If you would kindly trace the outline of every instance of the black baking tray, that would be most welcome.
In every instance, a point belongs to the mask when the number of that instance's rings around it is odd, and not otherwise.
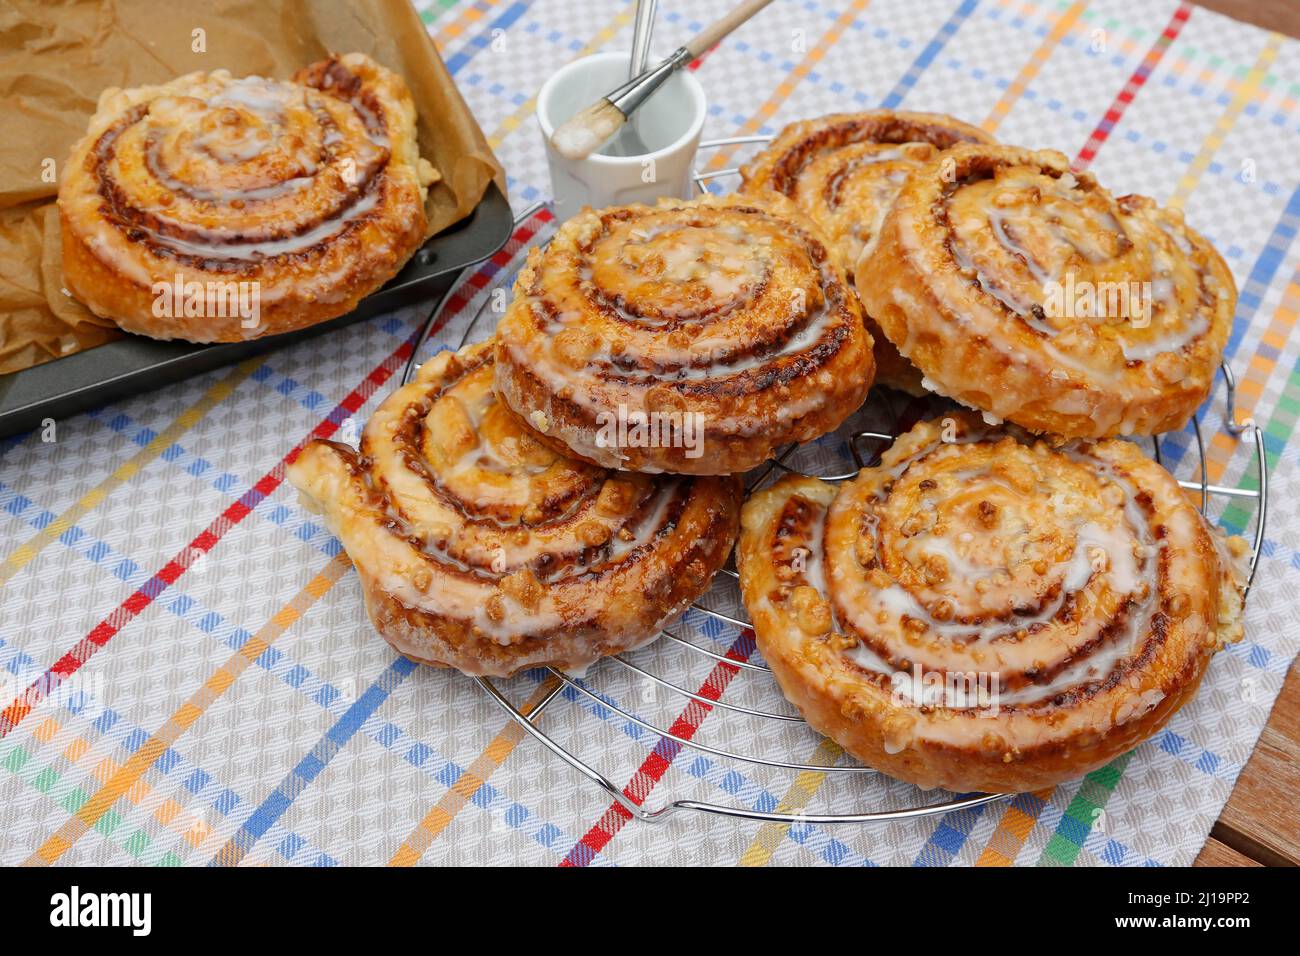
[[[352,313],[302,330],[243,342],[200,345],[128,335],[95,348],[0,377],[0,438],[36,428],[45,418],[60,420],[118,399],[201,374],[260,353],[302,341],[397,308],[421,302],[436,301],[463,268],[490,257],[505,245],[513,229],[511,205],[493,182],[470,215],[427,241],[390,283],[363,299]]]

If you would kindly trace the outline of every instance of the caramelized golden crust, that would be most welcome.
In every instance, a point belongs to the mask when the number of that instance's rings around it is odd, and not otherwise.
[[[129,332],[198,342],[235,341],[294,330],[345,314],[394,275],[425,239],[425,189],[438,175],[417,153],[415,107],[403,80],[362,54],[348,54],[312,64],[287,83],[255,77],[234,79],[225,70],[190,74],[160,86],[105,91],[85,137],[73,147],[59,192],[64,283],[77,299]]]
[[[742,170],[742,192],[753,195],[776,192],[789,198],[822,229],[852,284],[857,260],[876,243],[884,219],[907,175],[942,150],[961,142],[993,142],[992,137],[977,128],[942,114],[876,110],[857,113],[835,114],[787,125],[768,147]],[[868,315],[868,328],[873,337],[877,382],[918,395],[924,393],[920,373],[906,361]]]
[[[856,298],[813,228],[786,201],[730,197],[587,210],[566,222],[543,252],[535,249],[515,282],[515,298],[498,327],[496,387],[503,400],[550,444],[601,466],[644,472],[730,475],[757,465],[788,441],[808,441],[835,428],[862,403],[872,378],[871,342]]]
[[[1076,442],[1056,448],[1021,433],[992,429],[971,413],[918,425],[897,440],[878,465],[837,487],[814,478],[788,477],[746,501],[737,556],[742,592],[762,652],[784,693],[814,726],[866,764],[917,785],[964,791],[1030,791],[1086,774],[1151,736],[1193,695],[1214,652],[1241,637],[1240,541],[1214,532],[1167,473],[1126,441]]]
[[[383,637],[405,656],[477,675],[505,675],[542,664],[577,670],[604,656],[643,644],[702,593],[729,553],[737,531],[741,492],[739,478],[660,478],[609,471],[562,456],[532,440],[492,392],[493,344],[488,342],[436,356],[422,367],[416,380],[393,393],[368,421],[358,453],[334,442],[312,441],[289,467],[288,476],[311,509],[321,512],[358,569],[370,618]]]
[[[1141,196],[1112,197],[1088,172],[1072,173],[1063,154],[1004,146],[959,144],[912,173],[883,225],[879,242],[857,263],[856,284],[865,306],[900,352],[926,375],[928,386],[965,404],[1039,432],[1088,438],[1151,434],[1182,427],[1207,395],[1229,332],[1237,295],[1231,274],[1212,246],[1184,224],[1181,213]]]

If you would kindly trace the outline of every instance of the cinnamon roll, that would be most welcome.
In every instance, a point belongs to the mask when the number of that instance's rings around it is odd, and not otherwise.
[[[258,77],[234,78],[225,70],[190,74],[160,86],[106,90],[84,138],[74,146],[58,193],[65,286],[76,298],[128,331],[165,339],[178,338],[198,342],[234,341],[301,328],[346,313],[395,274],[426,238],[425,194],[438,173],[417,152],[415,107],[403,79],[361,54],[347,54],[312,64],[287,83]]]
[[[950,146],[963,142],[994,142],[988,133],[943,114],[881,110],[831,115],[787,125],[767,147],[742,169],[742,192],[758,195],[774,191],[793,200],[824,232],[852,283],[857,260],[877,242],[883,220],[908,173]],[[873,337],[877,382],[914,394],[924,394],[920,373],[906,361],[868,315],[868,327]]]
[[[813,226],[785,201],[711,197],[694,201],[663,200],[655,207],[637,205],[585,211],[566,222],[543,251],[534,251],[515,282],[515,298],[498,326],[496,387],[503,400],[550,446],[606,467],[645,472],[732,474],[759,464],[786,442],[808,441],[833,429],[861,404],[872,379],[871,341],[855,296]]]
[[[1193,695],[1214,653],[1242,635],[1242,542],[1212,530],[1169,474],[1126,441],[1074,442],[1056,448],[1021,431],[992,428],[971,412],[918,425],[895,442],[879,463],[838,487],[810,477],[788,477],[752,496],[743,509],[738,561],[743,599],[754,623],[758,645],[783,691],[812,725],[871,767],[922,786],[969,791],[1031,791],[1085,774],[1151,736]]]
[[[399,652],[418,661],[456,668],[470,675],[505,675],[540,664],[578,670],[600,657],[643,644],[701,594],[728,555],[737,532],[741,491],[737,477],[654,477],[613,472],[563,456],[536,442],[492,392],[493,344],[489,342],[439,354],[421,368],[416,379],[387,397],[366,425],[359,450],[320,440],[309,443],[287,471],[308,507],[321,513],[357,567],[369,615],[377,630]]]
[[[1211,245],[1184,223],[1181,213],[1134,194],[1115,198],[1088,172],[1072,172],[1063,154],[994,145],[960,144],[912,173],[887,216],[878,243],[856,265],[856,285],[867,310],[908,360],[920,369],[934,389],[969,406],[1038,431],[1072,437],[1142,436],[1182,427],[1207,396],[1230,329],[1237,294],[1230,271]]]

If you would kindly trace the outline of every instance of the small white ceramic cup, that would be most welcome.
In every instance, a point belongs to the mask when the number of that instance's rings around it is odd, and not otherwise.
[[[706,114],[706,98],[697,77],[685,70],[677,71],[633,116],[637,131],[651,151],[641,156],[621,157],[596,154],[576,163],[561,156],[550,146],[550,137],[557,126],[627,80],[629,52],[607,52],[581,58],[559,69],[542,87],[537,98],[536,113],[544,139],[557,214],[562,222],[588,205],[594,208],[638,202],[652,203],[660,197],[690,198],[696,193],[691,175]]]

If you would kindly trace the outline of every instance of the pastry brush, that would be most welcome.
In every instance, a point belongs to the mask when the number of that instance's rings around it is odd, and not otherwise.
[[[707,27],[662,62],[629,81],[560,125],[551,136],[551,144],[561,156],[572,161],[584,160],[607,142],[626,122],[629,115],[664,84],[670,75],[699,56],[771,2],[771,0],[746,0],[730,12]]]

